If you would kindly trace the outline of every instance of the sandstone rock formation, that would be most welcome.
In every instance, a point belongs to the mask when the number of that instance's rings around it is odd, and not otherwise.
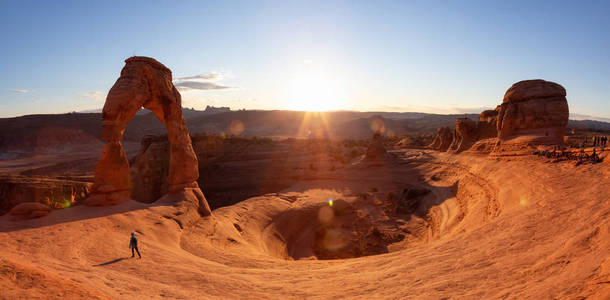
[[[383,142],[383,139],[380,134],[375,134],[371,140],[364,158],[364,160],[377,160],[385,158],[387,154],[387,151]]]
[[[170,191],[178,191],[195,183],[199,175],[197,158],[193,150],[189,133],[182,115],[181,96],[173,84],[171,71],[166,67],[154,59],[146,57],[129,57],[119,77],[109,92],[102,113],[102,139],[107,141],[95,171],[93,190],[93,195],[84,203],[90,205],[110,205],[128,200],[130,180],[129,175],[129,164],[120,142],[127,124],[141,107],[151,110],[158,119],[167,127],[170,145],[170,161],[168,181],[170,185]]]
[[[145,136],[142,140],[140,149],[138,153],[130,162],[131,198],[140,202],[150,203],[156,201],[169,191],[169,186],[167,178],[169,174],[169,168],[170,146],[166,136]]]
[[[35,202],[24,202],[26,203],[21,203],[16,206],[10,210],[9,214],[18,218],[23,219],[29,219],[42,217],[48,215],[52,209],[48,206],[41,203]]]
[[[503,102],[498,109],[497,127],[499,143],[505,143],[519,136],[518,143],[534,145],[547,144],[562,144],[566,125],[568,121],[569,113],[565,90],[561,85],[538,79],[521,81],[514,84],[508,89],[504,96]]]
[[[477,127],[477,135],[478,139],[497,138],[497,122],[498,110],[484,110],[479,116]]]
[[[78,203],[83,200],[88,196],[92,183],[72,180],[16,175],[2,175],[0,178],[0,215],[7,213],[12,208],[21,203],[32,202],[39,202],[53,208],[63,208]]]
[[[458,153],[467,150],[476,142],[477,138],[477,126],[476,122],[470,119],[466,118],[458,118],[455,125],[453,142],[449,147],[448,151]]]
[[[447,151],[453,140],[453,133],[449,127],[442,127],[438,129],[437,134],[433,142],[429,147],[436,150],[443,151],[441,152]]]

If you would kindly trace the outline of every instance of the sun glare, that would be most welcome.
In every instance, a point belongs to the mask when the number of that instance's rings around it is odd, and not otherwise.
[[[291,77],[286,85],[285,91],[283,96],[284,106],[287,109],[294,110],[317,111],[324,111],[346,109],[347,104],[343,86],[339,77],[323,68],[315,66],[311,63],[307,63],[304,67]]]

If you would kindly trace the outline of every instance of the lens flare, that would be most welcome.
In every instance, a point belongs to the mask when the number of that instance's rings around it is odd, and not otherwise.
[[[385,131],[386,130],[385,123],[382,118],[376,117],[371,121],[371,123],[370,127],[373,132],[377,134],[383,134]]]
[[[234,120],[230,123],[229,128],[229,132],[234,135],[239,135],[244,132],[245,127],[243,123],[239,120]]]
[[[328,201],[329,206],[331,206],[332,208],[333,204],[333,200],[331,197]]]

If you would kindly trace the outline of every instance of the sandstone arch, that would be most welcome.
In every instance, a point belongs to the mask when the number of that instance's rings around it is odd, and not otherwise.
[[[197,158],[192,146],[186,123],[182,115],[181,96],[173,84],[171,70],[152,58],[135,56],[127,59],[119,77],[109,92],[102,113],[102,139],[107,142],[103,150],[95,170],[92,195],[85,203],[89,205],[110,205],[129,200],[129,164],[120,141],[127,125],[141,107],[151,110],[160,121],[167,127],[170,144],[170,163],[168,180],[170,185],[170,193],[175,193],[187,189],[199,198],[200,213],[207,215],[211,212],[206,201],[196,182],[199,176]]]

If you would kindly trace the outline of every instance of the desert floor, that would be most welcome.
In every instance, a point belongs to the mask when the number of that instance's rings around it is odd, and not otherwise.
[[[133,201],[110,207],[76,206],[55,211],[40,219],[16,221],[7,215],[0,217],[0,298],[86,298],[147,299],[151,298],[206,299],[366,298],[409,299],[581,299],[610,299],[610,172],[608,163],[576,166],[570,161],[554,163],[535,156],[494,158],[464,154],[457,155],[420,150],[393,151],[394,159],[376,163],[361,163],[305,180],[277,193],[262,195],[213,211],[213,216],[186,223],[173,205],[139,203]],[[334,216],[344,221],[339,232],[324,251],[343,247],[342,232],[347,236],[377,226],[391,233],[402,232],[404,239],[380,246],[387,253],[343,259],[317,259],[312,247],[324,246],[315,243],[315,231],[323,209],[331,198],[350,207],[352,215]],[[388,213],[385,194],[402,190],[406,186],[424,187],[432,192],[420,199],[419,210],[408,216]],[[131,231],[137,232],[143,259],[132,258],[128,245]]]

